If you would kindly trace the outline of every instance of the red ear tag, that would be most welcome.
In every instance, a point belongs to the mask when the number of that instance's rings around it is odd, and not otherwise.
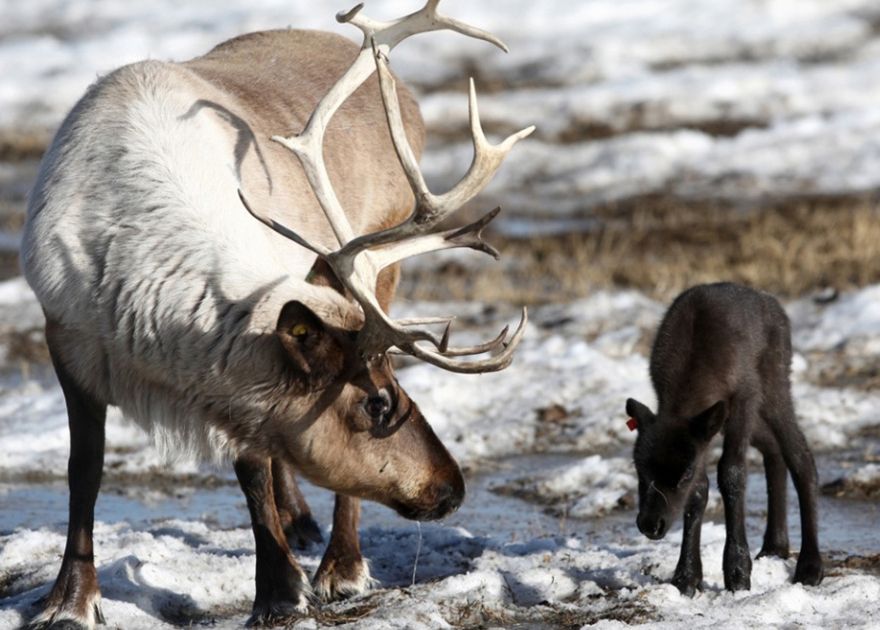
[[[638,422],[636,418],[631,417],[627,420],[626,425],[630,431],[635,431],[638,427]]]

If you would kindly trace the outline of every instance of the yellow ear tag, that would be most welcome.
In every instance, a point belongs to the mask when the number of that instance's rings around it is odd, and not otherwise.
[[[293,326],[291,330],[291,335],[295,337],[302,337],[308,334],[310,331],[309,327],[305,324],[300,323]]]

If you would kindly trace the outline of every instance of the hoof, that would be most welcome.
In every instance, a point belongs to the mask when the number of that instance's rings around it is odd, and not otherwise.
[[[308,599],[301,593],[297,601],[276,601],[260,603],[255,603],[251,616],[246,623],[246,627],[268,627],[287,626],[309,614]]]
[[[313,581],[313,590],[315,594],[321,601],[326,602],[347,598],[365,593],[370,590],[376,581],[371,577],[367,561],[360,556],[354,560],[346,562],[342,560],[325,559],[319,568]]]
[[[671,582],[679,591],[684,596],[692,598],[698,590],[701,590],[702,580],[702,576],[674,576]]]
[[[24,626],[24,630],[93,630],[96,623],[106,623],[99,604],[96,600],[89,609],[92,615],[80,615],[73,613],[62,605],[50,605],[33,619],[30,623]]]
[[[799,558],[796,567],[793,582],[811,586],[815,586],[821,583],[824,577],[824,571],[821,557],[810,557],[802,554]]]
[[[752,563],[747,546],[741,546],[727,545],[724,550],[723,563],[723,571],[725,588],[730,591],[750,590],[750,580],[752,568]]]
[[[724,578],[725,588],[730,591],[750,590],[750,574],[746,574],[739,570],[735,570],[729,575],[725,575]]]
[[[790,555],[788,544],[767,544],[765,543],[756,557],[758,559],[765,557],[775,557],[783,559],[787,559]]]
[[[65,618],[52,621],[32,621],[29,625],[24,626],[24,630],[91,630],[95,627],[94,623],[90,623],[85,620],[77,620],[69,618]]]
[[[289,544],[292,548],[303,549],[307,548],[312,544],[319,544],[323,542],[323,536],[320,528],[316,522],[310,514],[304,513],[293,520],[289,526],[285,527],[284,532]]]

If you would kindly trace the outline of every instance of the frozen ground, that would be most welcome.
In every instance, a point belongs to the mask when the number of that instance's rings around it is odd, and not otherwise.
[[[512,48],[509,54],[448,34],[432,34],[409,41],[394,56],[394,66],[422,92],[422,104],[432,143],[423,164],[429,179],[439,186],[458,177],[470,159],[463,134],[465,119],[464,76],[476,73],[486,127],[497,134],[535,123],[539,127],[533,140],[516,149],[488,192],[491,201],[503,201],[507,217],[583,216],[598,204],[623,205],[656,195],[691,201],[723,199],[746,205],[766,198],[789,199],[826,195],[861,195],[877,191],[880,176],[880,9],[874,0],[712,0],[593,0],[589,2],[509,0],[499,4],[444,0],[443,11],[497,32]],[[63,0],[32,0],[0,4],[0,137],[46,137],[91,81],[121,64],[142,59],[184,59],[201,54],[223,39],[250,30],[289,26],[328,29],[356,38],[356,29],[335,23],[332,13],[346,5],[288,0],[231,0],[226,2],[155,0],[107,0],[96,4]],[[420,5],[414,0],[369,0],[365,12],[376,17],[400,16]],[[20,205],[23,190],[13,194]]]
[[[420,556],[416,565],[419,530],[382,507],[367,506],[363,542],[382,587],[371,595],[331,606],[296,627],[349,623],[360,628],[433,628],[484,623],[505,626],[576,627],[594,622],[604,629],[632,623],[656,628],[695,627],[869,627],[880,610],[875,503],[823,497],[824,548],[831,561],[826,581],[818,589],[789,584],[794,560],[763,559],[755,563],[752,592],[733,595],[723,591],[720,563],[725,531],[717,522],[704,526],[705,591],[690,601],[665,583],[676,564],[680,527],[659,544],[640,537],[633,523],[635,477],[627,457],[634,436],[626,430],[622,403],[628,395],[652,401],[644,352],[663,306],[635,292],[609,292],[579,302],[535,309],[531,329],[512,368],[498,375],[459,376],[422,365],[402,367],[399,377],[450,449],[470,472],[471,488],[467,505],[446,523],[423,526]],[[187,624],[238,627],[247,616],[252,595],[253,545],[241,499],[228,471],[162,461],[139,431],[114,414],[109,421],[105,497],[98,503],[97,555],[105,612],[112,628],[148,628]],[[0,626],[15,627],[53,580],[63,546],[66,421],[60,390],[36,365],[24,377],[14,359],[6,358],[0,398],[0,498],[14,513],[0,516]],[[865,308],[880,292],[876,285],[823,304],[807,298],[787,305],[794,323],[796,400],[802,425],[819,457],[821,479],[842,489],[877,488],[876,432],[880,422],[880,392],[818,384],[812,363],[850,346],[856,355],[880,344],[880,310]],[[0,284],[4,315],[2,335],[33,328],[35,307],[21,280]],[[434,305],[430,308],[462,312],[463,335],[472,334],[514,312],[489,313],[477,306]],[[749,506],[749,532],[756,549],[763,528],[764,496],[757,458]],[[310,487],[308,494],[324,527],[328,524],[330,508],[328,495]],[[300,556],[307,571],[316,569],[322,549],[314,546]],[[799,539],[794,499],[790,505],[793,549]],[[719,518],[718,498],[713,494],[709,513]]]

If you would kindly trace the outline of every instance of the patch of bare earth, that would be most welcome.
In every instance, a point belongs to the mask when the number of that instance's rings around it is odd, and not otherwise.
[[[598,227],[590,231],[521,239],[490,235],[489,239],[502,253],[500,264],[481,266],[478,273],[455,261],[405,271],[400,293],[412,300],[461,300],[504,301],[530,304],[566,301],[583,297],[601,288],[634,288],[665,301],[692,284],[723,280],[737,281],[790,298],[832,287],[843,290],[880,281],[880,203],[874,200],[850,199],[846,200],[808,200],[778,204],[744,211],[729,207],[646,199],[636,207],[600,209]]]
[[[864,555],[851,555],[844,552],[838,552],[832,551],[825,554],[826,568],[826,577],[835,577],[855,573],[865,573],[880,576],[880,554]]]
[[[821,486],[821,492],[825,495],[856,500],[875,500],[880,498],[880,478],[865,480],[854,478],[840,477]]]
[[[868,391],[880,388],[880,357],[871,355],[852,354],[843,349],[822,353],[814,353],[809,356],[810,369],[807,376],[811,382],[820,386],[832,388],[854,388]]]
[[[619,598],[612,592],[595,597],[605,604],[600,608],[592,607],[587,611],[576,605],[557,602],[548,602],[529,607],[501,608],[476,601],[457,603],[449,606],[445,616],[449,624],[457,628],[489,628],[502,627],[514,629],[523,628],[543,628],[576,629],[605,620],[620,621],[627,624],[643,623],[656,617],[656,610],[643,601]]]

